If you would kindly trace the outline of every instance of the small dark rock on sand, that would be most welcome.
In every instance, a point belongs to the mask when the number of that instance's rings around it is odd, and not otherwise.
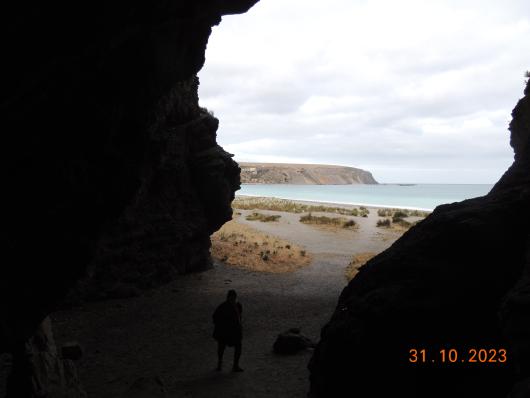
[[[313,348],[317,345],[308,338],[300,333],[300,328],[292,328],[287,331],[279,334],[273,346],[273,351],[277,354],[290,355],[309,348]]]

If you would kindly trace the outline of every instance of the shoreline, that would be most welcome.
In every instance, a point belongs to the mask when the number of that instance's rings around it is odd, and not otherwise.
[[[366,207],[370,209],[381,209],[379,208],[392,209],[414,210],[431,212],[435,209],[407,206],[400,206],[384,205],[364,203],[344,202],[335,202],[323,201],[308,199],[301,199],[286,197],[277,196],[259,195],[236,194],[235,197],[258,198],[272,198],[277,199],[288,200],[304,204],[321,204],[332,205],[349,206],[353,207],[358,206],[362,206]]]

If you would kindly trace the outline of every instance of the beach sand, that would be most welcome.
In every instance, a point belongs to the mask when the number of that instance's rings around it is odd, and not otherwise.
[[[244,218],[253,210],[238,210],[237,223],[294,244],[307,251],[312,261],[292,272],[275,273],[254,271],[230,266],[216,260],[214,268],[199,274],[186,275],[158,289],[145,292],[141,297],[104,302],[88,303],[79,308],[53,314],[56,338],[60,342],[79,340],[85,349],[85,357],[79,362],[79,373],[90,397],[107,398],[133,394],[127,391],[138,378],[158,378],[167,389],[169,397],[306,397],[309,386],[307,364],[311,355],[311,349],[292,356],[277,356],[271,350],[277,334],[293,327],[299,327],[304,335],[318,342],[320,330],[332,314],[340,293],[347,283],[345,272],[353,257],[361,253],[379,253],[392,244],[403,232],[390,228],[376,228],[377,209],[371,208],[368,217],[351,217],[358,224],[354,230],[308,225],[298,222],[301,214],[273,211],[259,210],[260,213],[282,215],[277,222],[248,221]],[[216,373],[216,344],[211,336],[213,329],[211,316],[216,306],[224,301],[227,289],[236,289],[243,307],[244,340],[241,364],[245,373],[230,373],[233,349],[227,349],[225,356],[225,371]]]

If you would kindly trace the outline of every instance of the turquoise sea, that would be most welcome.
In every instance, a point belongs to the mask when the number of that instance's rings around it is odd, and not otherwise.
[[[371,206],[401,208],[425,210],[432,210],[438,205],[460,201],[471,198],[482,196],[488,193],[493,186],[492,184],[390,184],[368,185],[300,185],[278,184],[243,184],[241,188],[235,195],[273,197],[286,199]]]

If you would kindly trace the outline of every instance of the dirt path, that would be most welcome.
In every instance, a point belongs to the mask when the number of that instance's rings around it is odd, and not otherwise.
[[[241,222],[306,247],[315,256],[312,264],[296,272],[287,274],[269,274],[252,272],[217,264],[213,269],[203,273],[184,276],[165,286],[136,298],[89,304],[79,309],[54,314],[56,339],[60,342],[75,339],[85,346],[85,357],[79,365],[80,375],[90,397],[119,397],[140,377],[159,378],[167,388],[170,397],[305,397],[308,389],[308,377],[307,364],[311,355],[310,351],[287,357],[273,355],[272,346],[277,334],[291,327],[300,327],[303,333],[312,339],[318,340],[321,327],[326,323],[346,282],[344,271],[354,253],[365,251],[379,252],[390,245],[398,235],[390,232],[384,236],[378,235],[379,231],[372,227],[377,217],[372,215],[366,219],[354,218],[360,223],[357,231],[328,231],[298,223],[299,215],[283,213],[280,223],[246,222],[242,216]],[[225,370],[219,373],[214,371],[216,363],[216,344],[211,337],[212,329],[211,315],[216,306],[225,299],[226,290],[230,288],[237,290],[244,308],[244,338],[241,365],[246,371],[238,374],[229,373],[232,359],[232,350],[228,349],[225,355]]]

